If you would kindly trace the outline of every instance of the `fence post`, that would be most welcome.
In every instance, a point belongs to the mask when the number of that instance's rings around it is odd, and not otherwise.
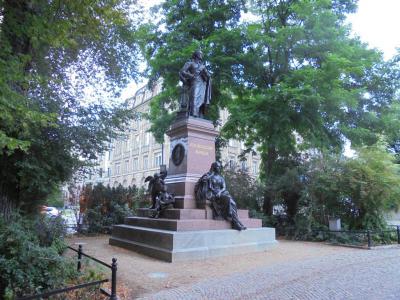
[[[400,243],[400,226],[397,226],[397,239],[399,245]]]
[[[116,290],[117,270],[117,260],[116,258],[112,258],[112,263],[111,267],[112,271],[111,286],[111,293],[110,300],[116,300],[118,299]]]
[[[81,267],[82,253],[82,246],[80,243],[78,246],[78,255],[77,270],[79,272],[81,271]]]
[[[368,244],[368,248],[371,248],[371,234],[370,230],[367,230],[367,234]]]

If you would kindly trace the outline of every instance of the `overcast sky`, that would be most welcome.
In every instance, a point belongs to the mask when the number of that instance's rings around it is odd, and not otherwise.
[[[385,59],[391,58],[396,52],[396,47],[400,47],[400,33],[398,32],[400,28],[400,0],[359,0],[358,10],[356,13],[349,16],[348,20],[352,25],[354,34],[360,36],[361,40],[368,43],[371,47],[376,48],[383,52]],[[125,99],[133,96],[138,87],[143,86],[145,82],[141,82],[137,84],[131,83],[123,92],[121,98]],[[162,2],[159,0],[139,0],[139,2],[147,9],[152,6]]]

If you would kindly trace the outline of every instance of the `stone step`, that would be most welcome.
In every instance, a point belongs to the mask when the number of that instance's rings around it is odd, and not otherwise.
[[[112,235],[109,241],[110,244],[118,246],[169,262],[196,259],[205,259],[211,257],[238,254],[260,251],[264,251],[277,243],[275,239],[275,229],[266,227],[249,229],[244,231],[237,231],[232,229],[177,232],[132,226],[124,225],[113,226]]]
[[[173,243],[173,233],[172,231],[153,229],[155,228],[149,228],[126,225],[114,225],[112,228],[112,237],[127,240],[141,244],[145,244],[151,247],[167,249],[171,250]]]
[[[167,209],[162,212],[160,216],[161,218],[172,219],[205,219],[205,210],[203,209],[179,209],[173,208],[175,209]],[[147,209],[138,209],[138,216],[141,217],[149,217],[153,214],[153,210]]]
[[[159,218],[159,219],[140,217],[126,217],[125,220],[125,224],[128,225],[142,227],[159,229],[163,230],[182,231],[192,231],[207,230],[230,229],[231,227],[231,223],[227,221],[223,220],[201,219],[187,219],[181,220],[167,219]],[[262,227],[262,223],[261,219],[248,219],[241,219],[241,222],[248,228],[258,228]]]
[[[186,219],[205,219],[205,209],[179,209],[173,208],[175,209],[167,209],[162,212],[160,216],[161,218],[170,219],[177,219],[181,220]],[[138,216],[141,217],[151,217],[153,214],[153,210],[151,210],[147,208],[139,208],[138,211]],[[248,210],[238,210],[239,219],[245,219],[249,218],[249,215]]]

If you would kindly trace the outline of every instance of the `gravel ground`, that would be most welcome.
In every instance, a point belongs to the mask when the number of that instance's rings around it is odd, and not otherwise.
[[[73,237],[68,239],[69,244],[84,243],[83,248],[85,252],[107,262],[113,257],[118,258],[118,280],[123,282],[130,292],[130,299],[148,297],[152,299],[247,299],[322,299],[319,294],[315,294],[317,298],[311,296],[303,297],[303,290],[308,291],[308,287],[318,286],[318,278],[325,278],[327,282],[339,275],[332,271],[328,277],[321,277],[325,270],[333,270],[330,265],[335,266],[339,263],[345,265],[350,269],[359,265],[370,266],[369,256],[380,251],[388,251],[383,253],[393,253],[389,249],[371,251],[331,246],[319,243],[287,241],[281,240],[277,246],[267,251],[245,255],[224,257],[198,261],[169,263],[156,260],[137,253],[113,246],[108,245],[108,235],[92,237]],[[333,297],[324,299],[350,299],[339,294],[338,298]],[[276,286],[280,287],[283,294],[279,294]],[[358,262],[354,266],[350,264],[353,260]],[[391,257],[386,257],[383,261],[389,261]],[[271,290],[276,290],[276,294],[271,294]],[[337,269],[339,273],[345,270]],[[349,278],[354,275],[349,273]],[[399,271],[400,265],[396,265]],[[292,289],[293,284],[296,288]]]

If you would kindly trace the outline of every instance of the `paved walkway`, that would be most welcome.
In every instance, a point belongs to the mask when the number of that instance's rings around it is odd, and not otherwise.
[[[152,295],[146,295],[145,299],[225,299],[347,299],[400,299],[400,248],[392,249],[362,250],[342,252],[299,261],[286,262],[264,267],[259,267],[250,271],[202,281],[193,285],[161,291]]]

